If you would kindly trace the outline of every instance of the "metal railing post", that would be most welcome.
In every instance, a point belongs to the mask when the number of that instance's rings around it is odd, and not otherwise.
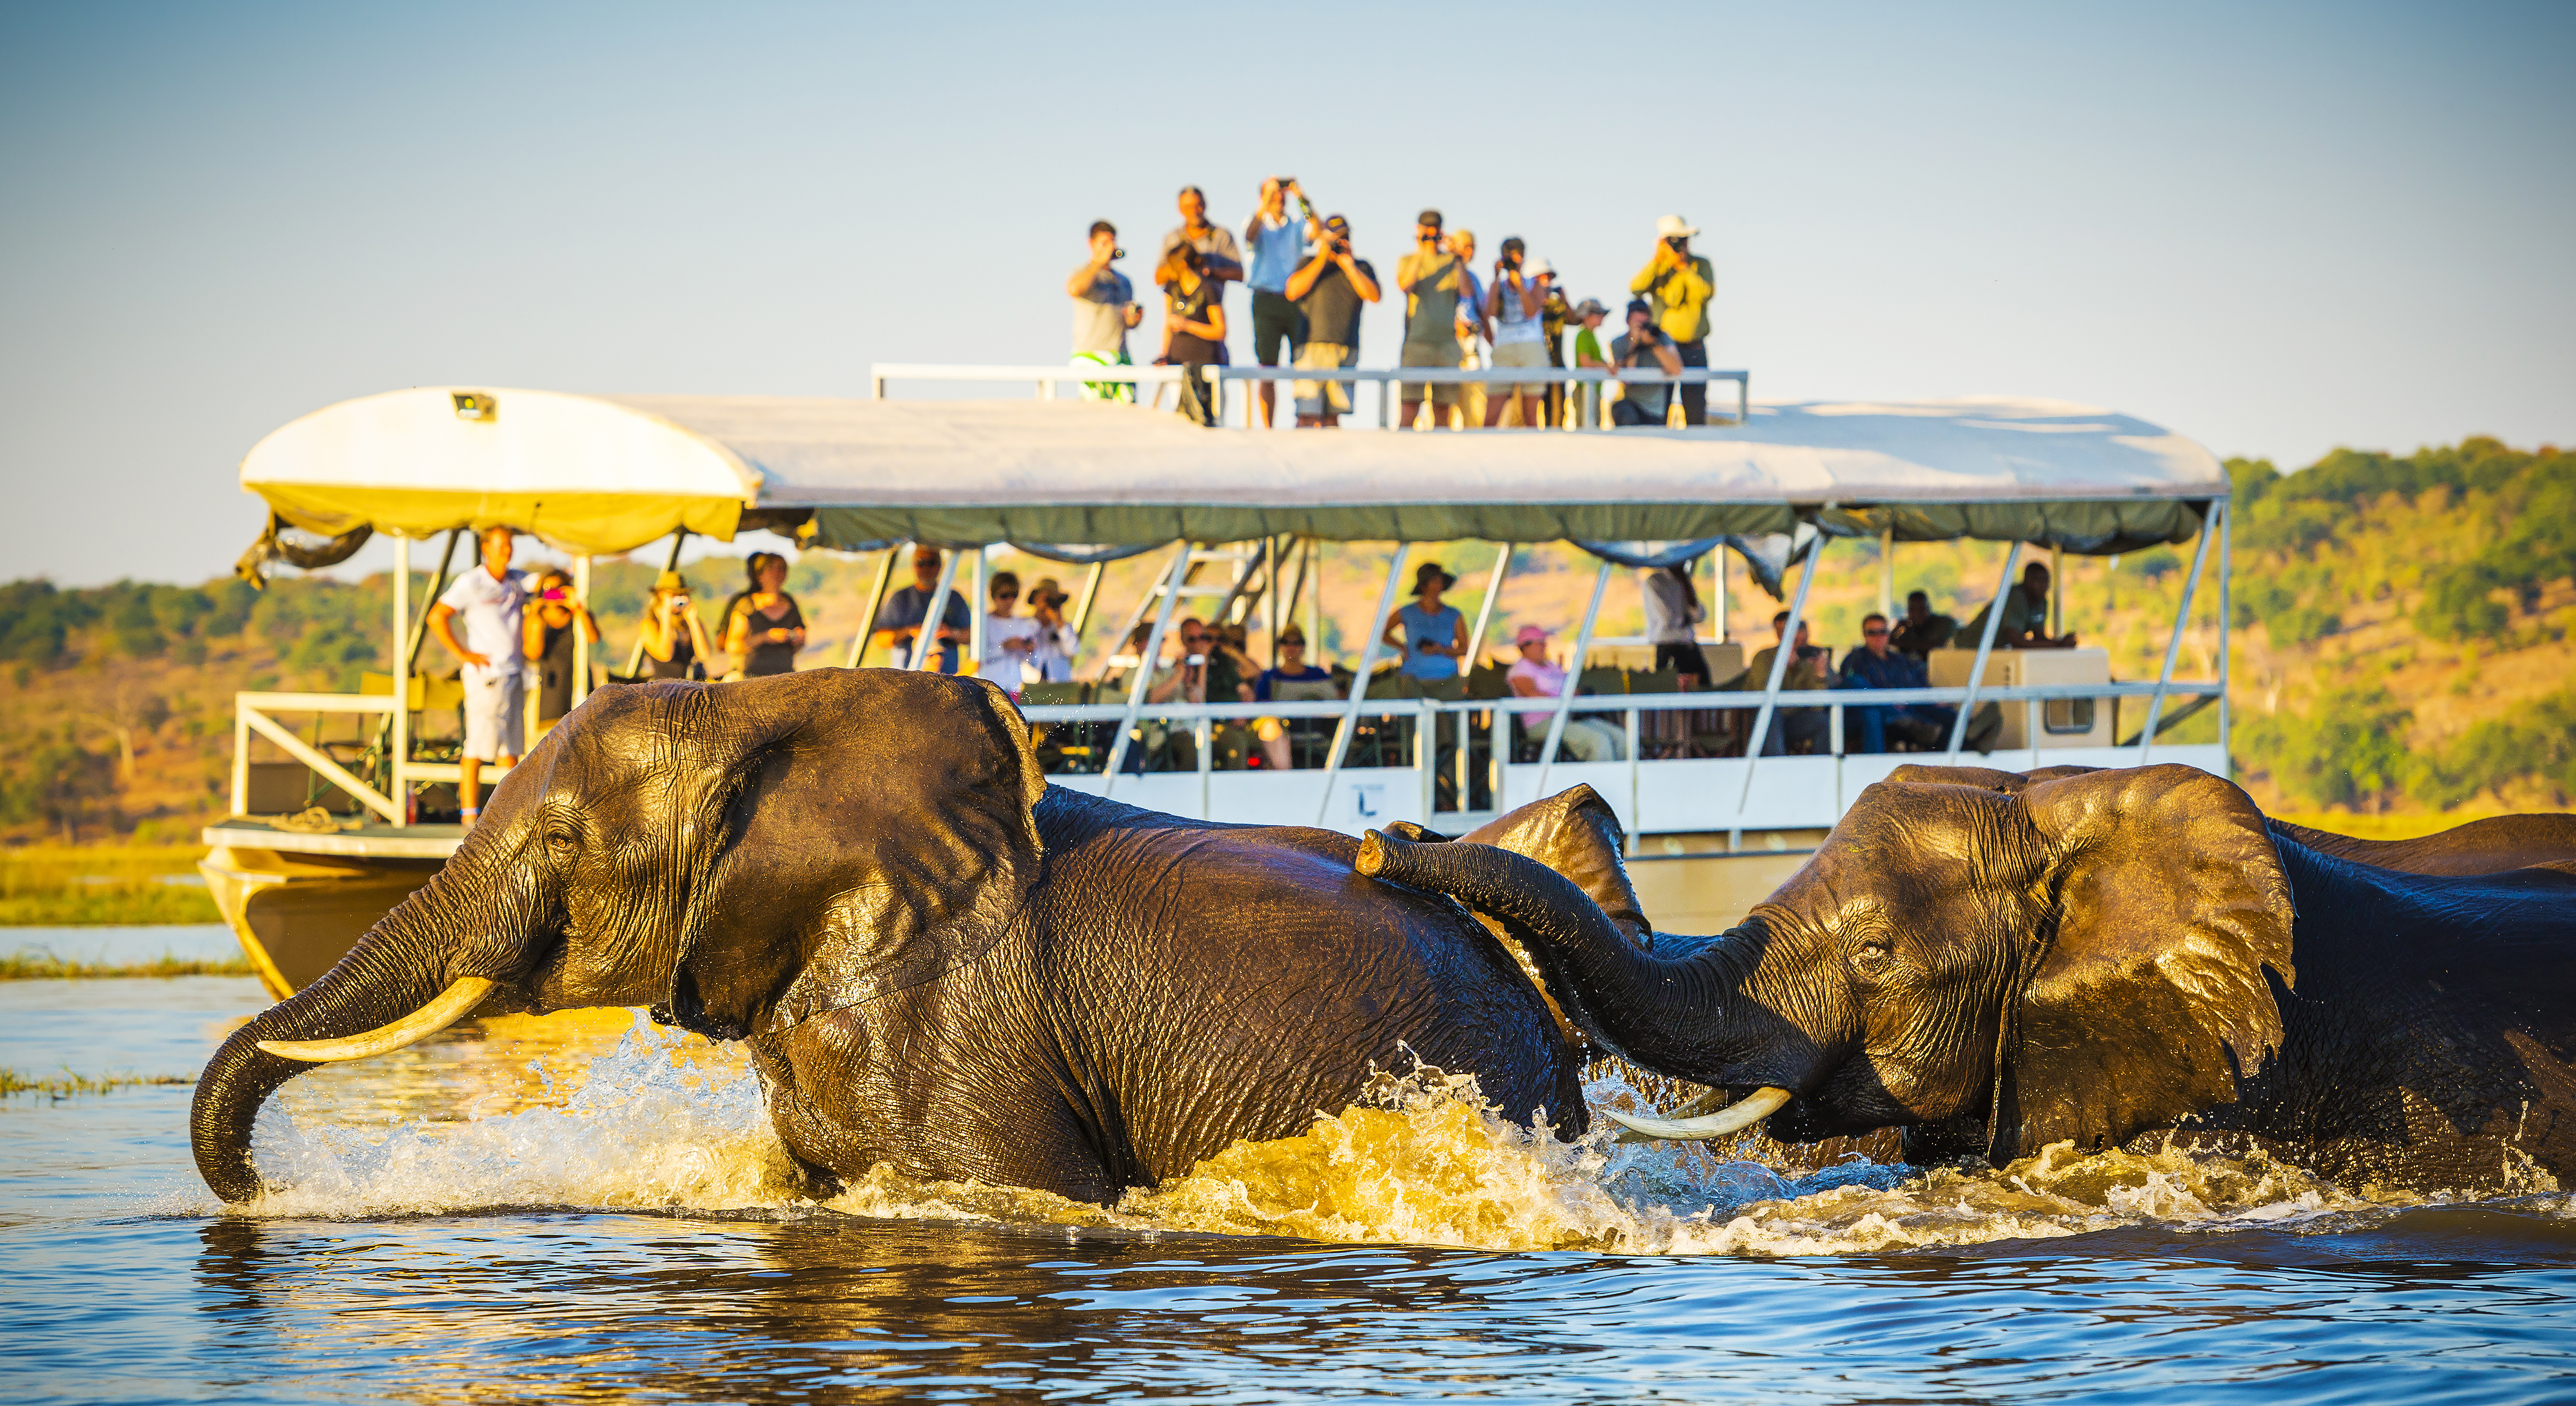
[[[1597,572],[1595,585],[1586,609],[1540,754],[1535,800],[1545,798],[1547,781],[1568,720],[1572,700],[1576,695],[1581,676],[1588,661],[1588,651],[1613,565],[1605,560]]]
[[[2003,612],[2005,592],[2013,589],[2012,574],[2021,545],[2017,539],[2010,543],[2004,556],[2001,581],[1987,609],[1986,622],[1966,687],[1967,691],[1955,719],[1946,763],[1955,766],[1958,762]]]
[[[1506,542],[1498,544],[1499,549],[1461,665],[1462,673],[1471,672],[1478,659],[1495,609],[1500,587],[1506,575],[1514,544]]]
[[[409,638],[410,542],[407,536],[396,536],[394,548],[393,605],[394,652],[391,669],[393,705],[384,737],[387,746],[385,778],[400,816],[394,823],[401,826],[410,822],[408,794],[402,775],[402,762],[407,758],[409,705],[408,698],[412,662],[405,647]]]
[[[915,634],[912,647],[913,655],[907,667],[916,671],[936,670],[942,643],[936,639],[936,632],[944,622],[944,605],[952,590],[959,554],[953,550],[945,553],[937,586],[925,606],[925,614]]]
[[[2217,705],[2222,778],[2232,780],[2232,757],[2229,751],[2230,705],[2228,695],[2231,673],[2230,644],[2232,498],[2217,503],[2220,538],[2218,576],[2218,678],[2220,689]]]
[[[899,554],[909,547],[911,543],[897,543],[889,546],[881,563],[858,631],[851,646],[845,667],[858,668],[862,663],[889,588],[892,569]]]
[[[1795,654],[1797,633],[1804,620],[1804,608],[1828,539],[1821,532],[1811,541],[1782,633],[1775,649],[1775,658],[1746,748],[1747,767],[1736,810],[1739,823],[1748,806],[1753,784],[1787,670]]]
[[[1113,738],[1103,784],[1104,799],[1113,791],[1150,685],[1161,644],[1185,582],[1192,553],[1192,544],[1186,537],[1179,542],[1164,583],[1163,600],[1149,636],[1139,650],[1124,715]],[[1125,647],[1123,635],[1112,651]]]
[[[1330,809],[1332,789],[1356,728],[1357,719],[1365,707],[1369,681],[1396,590],[1412,544],[1400,542],[1392,555],[1381,595],[1372,614],[1370,626],[1343,716],[1339,721],[1329,748],[1316,824],[1323,825]]]
[[[2223,509],[2219,506],[2224,500],[2211,500],[2181,597],[2155,690],[2151,696],[2145,728],[2141,735],[2140,766],[2147,765],[2152,754],[2165,696],[2172,679],[2200,576],[2206,561],[2212,535],[2211,522]]]

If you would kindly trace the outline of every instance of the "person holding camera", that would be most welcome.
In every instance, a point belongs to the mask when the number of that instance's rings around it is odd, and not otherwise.
[[[1418,217],[1416,250],[1400,257],[1394,274],[1406,301],[1405,335],[1399,362],[1400,366],[1453,369],[1458,366],[1457,324],[1461,294],[1469,275],[1443,232],[1443,216],[1438,209],[1424,209]],[[1420,408],[1428,401],[1432,423],[1438,425],[1444,408],[1458,404],[1461,387],[1455,384],[1405,383],[1402,388],[1403,413],[1398,426],[1414,427],[1424,415]]]
[[[1111,366],[1132,365],[1125,335],[1141,323],[1143,307],[1135,301],[1131,281],[1110,266],[1126,252],[1118,247],[1116,226],[1103,219],[1090,226],[1089,259],[1070,274],[1066,290],[1073,302],[1071,363]],[[1134,401],[1135,389],[1131,382],[1084,383],[1084,399]]]
[[[1493,325],[1493,366],[1500,368],[1538,368],[1550,365],[1545,343],[1543,310],[1553,283],[1553,272],[1544,260],[1531,261],[1525,271],[1525,242],[1516,236],[1505,238],[1494,266],[1494,278],[1485,295],[1484,315]],[[1485,428],[1498,426],[1507,404],[1519,403],[1521,426],[1538,428],[1544,420],[1545,383],[1490,384],[1483,422]]]
[[[1207,259],[1191,243],[1174,244],[1155,277],[1166,296],[1163,352],[1156,364],[1180,366],[1189,372],[1179,384],[1179,412],[1196,424],[1211,428],[1219,423],[1220,406],[1214,391],[1199,369],[1210,364],[1224,365],[1225,315],[1221,302],[1223,284],[1209,269]]]
[[[1713,268],[1709,260],[1690,254],[1689,242],[1699,231],[1676,214],[1659,218],[1657,247],[1648,265],[1632,280],[1631,291],[1647,298],[1660,331],[1672,342],[1682,365],[1701,369],[1707,366],[1706,340],[1709,329],[1708,306],[1714,293]],[[1680,387],[1685,424],[1696,426],[1706,423],[1706,388],[1703,382]]]
[[[706,675],[705,660],[716,653],[694,608],[693,599],[685,578],[675,570],[659,573],[649,598],[641,630],[646,676],[653,679],[703,679]]]
[[[1629,331],[1612,342],[1612,366],[1620,372],[1643,368],[1677,376],[1683,363],[1669,337],[1654,325],[1649,304],[1643,299],[1634,299],[1626,306]],[[1611,404],[1612,424],[1623,427],[1663,427],[1668,417],[1669,383],[1624,385],[1623,398]]]
[[[1245,227],[1244,240],[1253,253],[1247,282],[1251,289],[1253,351],[1260,366],[1278,366],[1283,342],[1291,354],[1307,340],[1305,319],[1286,293],[1287,282],[1296,268],[1307,260],[1309,240],[1321,237],[1320,222],[1295,177],[1267,177],[1260,187],[1260,205]],[[1258,426],[1268,428],[1275,420],[1276,381],[1263,380],[1257,386]],[[1300,212],[1292,219],[1286,206],[1293,196]]]
[[[593,645],[600,640],[600,631],[586,605],[573,594],[571,574],[560,568],[548,568],[537,577],[537,589],[524,616],[523,652],[537,670],[538,730],[540,735],[557,720],[569,713],[575,704],[575,630]]]
[[[1380,300],[1381,292],[1370,263],[1353,257],[1350,227],[1345,217],[1336,213],[1322,222],[1322,234],[1313,256],[1288,279],[1286,295],[1299,306],[1307,318],[1308,340],[1297,352],[1294,365],[1305,370],[1335,370],[1353,365],[1357,358],[1362,305]],[[1351,409],[1350,382],[1300,380],[1295,383],[1297,423],[1300,427],[1335,427],[1339,415]]]

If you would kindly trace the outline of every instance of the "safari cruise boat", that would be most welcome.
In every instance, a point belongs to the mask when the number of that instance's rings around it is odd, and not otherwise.
[[[1864,788],[1906,761],[1960,761],[1969,719],[2001,714],[1993,752],[1965,759],[1997,768],[2178,762],[2226,775],[2227,478],[2199,443],[2110,410],[2035,400],[1750,403],[1744,372],[1686,370],[1680,379],[1733,381],[1736,414],[1704,428],[1428,433],[1387,428],[1399,372],[1352,369],[1344,377],[1376,385],[1381,433],[1202,428],[1136,403],[1056,396],[1065,384],[1173,381],[1179,368],[876,366],[867,399],[595,395],[485,387],[415,387],[326,406],[271,433],[242,462],[241,481],[273,514],[261,550],[309,567],[344,559],[373,532],[393,537],[392,668],[355,694],[239,693],[229,818],[206,829],[203,873],[251,962],[280,999],[316,978],[458,848],[461,830],[424,811],[424,792],[459,780],[453,746],[425,738],[421,718],[455,708],[454,683],[417,672],[425,614],[477,527],[508,525],[574,556],[576,593],[588,591],[590,558],[765,527],[816,550],[879,554],[877,600],[911,543],[942,545],[952,583],[976,603],[996,545],[1086,571],[1071,622],[1094,660],[1144,625],[1151,659],[1181,613],[1239,622],[1268,638],[1300,615],[1321,642],[1319,543],[1394,543],[1363,646],[1335,672],[1368,683],[1319,701],[1156,705],[1134,685],[1030,685],[1023,712],[1048,730],[1044,758],[1057,784],[1188,817],[1361,830],[1407,819],[1449,834],[1581,781],[1599,790],[1626,823],[1633,879],[1659,926],[1715,932],[1787,877]],[[1973,539],[1996,544],[1995,595],[2028,551],[2104,555],[2192,543],[2192,564],[2156,678],[2113,682],[2102,650],[2001,651],[1987,634],[1931,656],[1928,689],[1794,692],[1784,701],[1828,713],[1828,744],[1811,755],[1745,755],[1784,705],[1782,667],[1717,692],[1684,692],[1640,644],[1595,633],[1614,571],[1687,562],[1722,603],[1731,553],[1804,619],[1811,583],[1846,539],[1876,539],[1883,607],[1899,543]],[[1424,686],[1389,670],[1378,640],[1407,583],[1411,544],[1468,539],[1496,545],[1466,659],[1479,660],[1513,545],[1568,541],[1599,561],[1560,697],[1508,707],[1499,667]],[[1958,710],[1946,751],[1844,755],[1847,707],[1939,703]],[[2218,679],[2176,679],[2181,640],[2214,546]],[[1119,627],[1093,618],[1107,562],[1160,552],[1154,582]],[[1291,767],[1220,767],[1215,744],[1259,718],[1284,722]],[[1585,763],[1558,753],[1569,719],[1604,717],[1626,737],[1626,761]],[[1196,769],[1130,771],[1123,763],[1147,732],[1193,736]],[[1401,381],[1603,380],[1602,371],[1407,371]],[[2160,743],[2180,717],[2215,706],[2216,744]],[[414,545],[445,539],[428,594],[412,595]],[[1715,678],[1744,673],[1742,642],[1704,639]],[[886,392],[903,382],[963,388],[958,399]],[[1279,368],[1219,368],[1220,382],[1294,374]],[[281,527],[333,538],[320,550],[279,542]],[[1035,398],[992,399],[994,382],[1036,387]],[[1514,716],[1548,707],[1543,730]]]

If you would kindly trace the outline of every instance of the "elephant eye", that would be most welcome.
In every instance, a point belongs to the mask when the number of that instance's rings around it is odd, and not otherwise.
[[[1892,946],[1886,939],[1872,938],[1863,942],[1854,954],[1853,963],[1865,973],[1875,975],[1884,970],[1892,961]]]
[[[577,841],[570,831],[557,829],[548,831],[545,843],[555,856],[568,858],[573,855],[577,848]]]

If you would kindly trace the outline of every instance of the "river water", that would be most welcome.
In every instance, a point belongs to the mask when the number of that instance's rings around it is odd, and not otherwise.
[[[609,1014],[519,1031],[463,1029],[385,1059],[318,1070],[273,1099],[256,1141],[264,1169],[291,1186],[245,1214],[219,1213],[188,1160],[184,1086],[0,1100],[0,1376],[12,1401],[663,1399],[718,1402],[1169,1397],[1222,1402],[1451,1396],[1514,1401],[1752,1398],[1786,1401],[2576,1401],[2576,1200],[2545,1183],[2478,1201],[2335,1188],[2283,1167],[2178,1156],[2037,1159],[1983,1175],[1802,1163],[1765,1143],[1711,1153],[1534,1142],[1442,1080],[1415,1080],[1401,1106],[1343,1111],[1297,1139],[1232,1149],[1183,1180],[1105,1211],[1008,1189],[871,1179],[824,1206],[793,1195],[739,1053]],[[0,1063],[26,1073],[187,1073],[265,999],[247,978],[0,983]]]

